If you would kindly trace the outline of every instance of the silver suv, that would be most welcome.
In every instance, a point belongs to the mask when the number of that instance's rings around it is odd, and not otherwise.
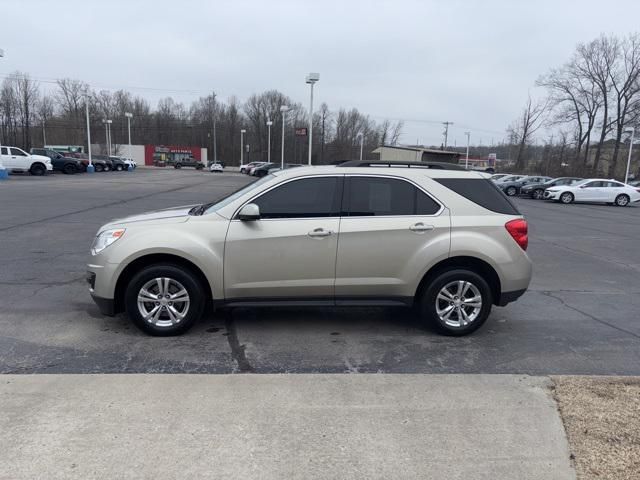
[[[200,318],[207,303],[212,300],[215,306],[344,305],[415,306],[421,318],[443,334],[465,335],[484,324],[493,304],[503,306],[523,295],[531,280],[532,266],[527,254],[527,222],[500,190],[480,173],[442,169],[412,168],[408,165],[384,167],[333,166],[329,167],[306,167],[274,172],[218,201],[200,205],[163,210],[115,220],[100,229],[92,246],[87,278],[94,301],[107,316],[124,310],[138,327],[151,335],[173,335],[185,332]]]

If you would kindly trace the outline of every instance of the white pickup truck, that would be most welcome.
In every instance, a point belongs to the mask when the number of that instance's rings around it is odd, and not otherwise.
[[[52,172],[53,168],[49,157],[38,155],[32,155],[17,147],[5,146],[0,146],[0,164],[10,172],[29,172],[33,175],[44,175],[48,172]]]

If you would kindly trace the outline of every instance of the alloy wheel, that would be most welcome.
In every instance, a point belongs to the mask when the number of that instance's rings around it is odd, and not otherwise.
[[[145,321],[158,327],[169,327],[177,325],[184,319],[188,312],[191,302],[188,292],[182,284],[174,279],[166,277],[159,277],[146,282],[142,287],[138,293],[137,303],[139,312],[142,317]]]
[[[480,313],[482,308],[482,296],[479,289],[472,282],[461,280],[447,283],[437,294],[435,302],[436,312],[440,320],[449,327],[459,328],[464,327],[476,320]]]
[[[626,206],[629,202],[629,198],[625,195],[620,195],[616,198],[615,202],[617,206]]]
[[[544,195],[544,194],[543,190],[537,189],[535,189],[533,195],[534,199],[542,199]]]

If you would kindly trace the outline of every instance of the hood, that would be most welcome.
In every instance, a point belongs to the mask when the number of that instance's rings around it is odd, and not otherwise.
[[[34,155],[36,154],[32,155],[31,156],[32,159],[42,161],[42,162],[47,163],[51,162],[51,160],[49,157],[41,155]]]
[[[163,221],[170,219],[176,222],[185,222],[189,217],[189,212],[195,205],[184,206],[174,207],[166,209],[148,212],[112,220],[107,224],[110,225],[115,224],[120,225],[140,222]]]

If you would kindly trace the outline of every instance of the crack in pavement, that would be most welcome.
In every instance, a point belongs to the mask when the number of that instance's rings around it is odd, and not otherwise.
[[[607,322],[595,316],[581,310],[566,303],[563,299],[559,297],[554,295],[549,291],[541,291],[542,294],[557,300],[564,306],[593,320],[599,323],[610,327],[621,332],[632,336],[640,340],[640,335],[633,332],[617,326],[613,324]]]
[[[241,345],[238,338],[237,329],[231,312],[226,312],[225,326],[227,333],[227,339],[233,360],[237,363],[239,373],[250,373],[254,372],[254,368],[251,365],[246,356],[246,351],[245,353],[246,346],[243,344]]]

